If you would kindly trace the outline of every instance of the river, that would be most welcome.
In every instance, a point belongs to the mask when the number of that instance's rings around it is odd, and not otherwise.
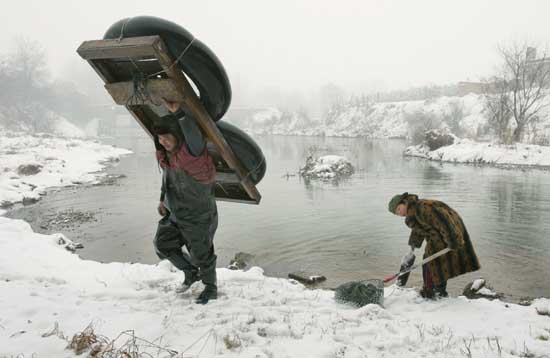
[[[346,281],[386,277],[398,269],[401,257],[408,251],[407,243],[409,232],[402,219],[387,212],[387,203],[392,195],[408,191],[421,197],[442,200],[460,213],[469,231],[482,266],[480,271],[449,281],[449,292],[459,294],[468,281],[481,276],[487,279],[494,289],[516,300],[522,297],[550,296],[550,173],[539,170],[500,169],[491,167],[429,162],[415,158],[404,158],[401,154],[407,143],[400,140],[372,140],[361,138],[298,137],[289,136],[254,136],[266,156],[268,167],[266,176],[258,187],[263,197],[260,206],[219,202],[220,223],[215,239],[219,267],[224,267],[238,251],[254,254],[254,264],[262,267],[267,275],[285,277],[289,272],[302,270],[327,276],[324,287],[334,287]],[[151,142],[143,133],[111,139],[106,142],[131,149],[135,153],[125,157],[116,165],[107,169],[108,173],[126,175],[112,185],[84,186],[53,190],[39,203],[11,210],[6,216],[26,219],[38,232],[52,232],[52,228],[42,229],[44,216],[68,209],[93,213],[96,220],[57,229],[86,247],[78,252],[83,258],[107,262],[117,261],[151,263],[158,262],[151,244],[159,217],[156,211],[160,186],[160,172],[156,163]],[[357,173],[344,182],[307,182],[294,175],[304,163],[306,153],[313,148],[319,153],[344,155],[356,166]],[[421,285],[421,273],[416,271],[409,280],[409,285]]]

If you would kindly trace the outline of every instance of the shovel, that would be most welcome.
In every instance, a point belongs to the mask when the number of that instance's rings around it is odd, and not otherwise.
[[[451,249],[450,248],[446,248],[422,260],[419,264],[413,265],[408,269],[404,271],[401,271],[395,274],[390,276],[383,280],[383,283],[388,283],[401,276],[409,273],[418,267],[423,265],[447,253],[451,251]]]
[[[383,306],[384,296],[384,284],[392,281],[397,278],[410,272],[420,266],[433,260],[438,257],[448,253],[452,249],[446,248],[424,259],[419,264],[413,265],[407,269],[399,272],[383,280],[377,279],[372,279],[360,281],[354,281],[342,284],[335,289],[335,298],[337,302],[350,303],[360,307],[370,303],[378,304]]]

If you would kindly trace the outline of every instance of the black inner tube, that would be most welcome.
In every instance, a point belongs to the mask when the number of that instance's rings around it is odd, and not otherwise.
[[[182,27],[172,22],[159,18],[148,16],[139,16],[121,20],[112,25],[105,33],[104,39],[115,39],[123,37],[151,36],[157,35],[162,38],[171,54],[175,59],[179,58],[178,66],[192,81],[198,90],[200,99],[212,119],[216,121],[222,118],[229,107],[232,95],[230,83],[223,65],[212,51],[203,43]]]

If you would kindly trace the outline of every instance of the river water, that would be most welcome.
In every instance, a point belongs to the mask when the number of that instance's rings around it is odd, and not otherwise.
[[[387,203],[392,195],[408,191],[421,197],[442,200],[460,213],[469,231],[482,266],[480,271],[449,281],[450,294],[458,294],[469,280],[482,276],[498,291],[513,299],[524,297],[550,296],[550,173],[539,170],[515,170],[429,162],[400,155],[407,144],[399,140],[371,140],[360,138],[295,137],[288,136],[255,136],[256,140],[264,152],[268,165],[267,174],[258,187],[263,197],[260,206],[219,202],[220,223],[215,239],[219,267],[224,267],[238,251],[254,254],[254,264],[262,267],[268,275],[286,277],[289,272],[301,270],[327,276],[324,287],[334,287],[343,282],[372,278],[383,278],[398,270],[401,256],[408,251],[407,243],[409,232],[402,219],[387,212]],[[68,209],[93,213],[96,220],[57,230],[84,244],[85,248],[79,251],[81,257],[106,262],[114,261],[152,263],[158,262],[151,244],[159,217],[156,212],[161,178],[150,141],[143,133],[108,140],[113,144],[131,149],[134,153],[107,170],[110,174],[125,174],[114,185],[86,186],[51,191],[43,200],[33,205],[13,210],[6,215],[28,220],[37,232],[52,232],[51,228],[41,228],[45,215]],[[352,178],[343,182],[307,182],[294,175],[304,163],[306,152],[313,149],[321,154],[337,154],[346,156],[355,165],[357,172]],[[421,273],[415,271],[409,280],[409,285],[421,285]]]

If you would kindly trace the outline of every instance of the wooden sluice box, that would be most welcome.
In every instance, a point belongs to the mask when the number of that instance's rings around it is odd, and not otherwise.
[[[193,79],[193,74],[187,74],[179,67],[180,61],[173,56],[160,36],[144,36],[88,41],[84,42],[76,52],[90,64],[105,83],[105,87],[117,104],[125,106],[149,136],[153,139],[152,126],[169,113],[163,104],[163,100],[180,103],[182,107],[194,117],[207,139],[207,147],[216,167],[217,173],[215,187],[215,195],[218,200],[257,204],[261,201],[261,196],[256,186],[265,173],[266,164],[261,150],[251,138],[238,128],[219,120],[229,105],[230,93],[229,87],[229,99],[223,108],[209,97],[204,84],[194,83],[200,93],[200,99],[187,76]]]

